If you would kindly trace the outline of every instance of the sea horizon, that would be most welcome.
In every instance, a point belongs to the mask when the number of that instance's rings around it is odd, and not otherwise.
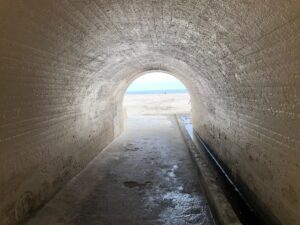
[[[187,93],[187,90],[185,89],[173,89],[169,90],[150,90],[134,91],[127,91],[126,94],[174,94],[183,93]]]

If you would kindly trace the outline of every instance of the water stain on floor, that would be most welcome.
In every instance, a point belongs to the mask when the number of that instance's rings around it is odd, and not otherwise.
[[[136,188],[142,189],[147,187],[151,187],[152,186],[152,182],[148,181],[147,181],[143,183],[139,183],[135,181],[126,181],[123,183],[125,187],[131,188],[135,188],[138,187]]]

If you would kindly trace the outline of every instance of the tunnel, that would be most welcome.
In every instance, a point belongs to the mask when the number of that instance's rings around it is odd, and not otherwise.
[[[300,219],[300,119],[299,96],[300,42],[300,2],[296,0],[245,0],[241,1],[217,0],[120,0],[2,0],[0,4],[0,154],[0,225],[14,225],[24,222],[47,202],[87,165],[90,161],[124,131],[124,120],[122,102],[125,91],[132,81],[142,74],[151,71],[162,71],[172,74],[186,86],[191,97],[194,132],[202,139],[225,168],[253,207],[271,224],[286,225],[300,225]]]

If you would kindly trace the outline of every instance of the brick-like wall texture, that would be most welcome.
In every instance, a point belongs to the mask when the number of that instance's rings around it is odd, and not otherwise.
[[[294,0],[150,0],[1,0],[0,8],[0,225],[11,225],[22,221],[43,204],[118,134],[118,125],[121,120],[120,109],[122,92],[134,77],[147,70],[162,70],[167,71],[182,79],[189,89],[193,100],[193,119],[195,129],[211,147],[219,158],[229,169],[235,180],[241,184],[249,199],[255,201],[277,224],[300,225],[300,87],[300,0]]]

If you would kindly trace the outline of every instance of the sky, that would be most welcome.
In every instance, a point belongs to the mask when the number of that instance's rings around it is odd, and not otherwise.
[[[185,86],[176,78],[173,76],[166,73],[160,72],[152,72],[146,74],[139,77],[131,83],[127,90],[127,92],[143,91],[164,90],[186,90]]]

